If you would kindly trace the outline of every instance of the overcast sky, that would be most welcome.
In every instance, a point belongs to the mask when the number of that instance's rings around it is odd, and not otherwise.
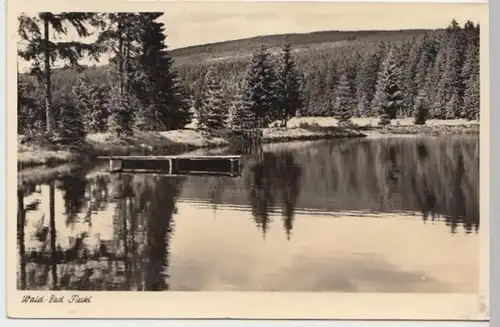
[[[447,26],[453,17],[462,25],[467,20],[478,22],[485,12],[485,4],[463,3],[373,3],[297,2],[185,2],[156,2],[154,7],[133,8],[137,11],[142,10],[165,11],[165,15],[159,19],[166,24],[167,45],[172,49],[188,46],[263,35],[289,33],[302,33],[329,30],[374,30],[429,28],[439,28]],[[65,39],[74,40],[74,34],[70,32]],[[20,68],[24,70],[26,63],[20,63]],[[104,57],[101,63],[108,62]]]

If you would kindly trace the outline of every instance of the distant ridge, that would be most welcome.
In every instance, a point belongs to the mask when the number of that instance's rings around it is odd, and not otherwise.
[[[342,41],[367,40],[391,40],[421,35],[433,31],[429,29],[409,29],[405,30],[374,30],[342,31],[335,30],[325,31],[319,31],[307,33],[296,33],[282,34],[266,35],[247,38],[196,45],[173,49],[170,53],[172,57],[177,58],[210,53],[211,55],[236,51],[241,52],[251,51],[257,46],[262,43],[266,44],[270,47],[281,46],[284,38],[288,37],[289,41],[293,44],[294,48],[298,48],[316,44],[337,42]]]

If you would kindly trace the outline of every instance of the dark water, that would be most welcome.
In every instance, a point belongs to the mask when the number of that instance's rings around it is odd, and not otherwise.
[[[18,229],[18,288],[23,289],[166,291],[200,291],[205,290],[391,292],[474,292],[477,288],[479,257],[479,141],[477,137],[397,138],[309,142],[270,145],[260,154],[246,156],[243,173],[240,178],[196,176],[171,177],[148,174],[109,174],[101,169],[78,170],[69,175],[40,185],[30,184],[19,194]]]

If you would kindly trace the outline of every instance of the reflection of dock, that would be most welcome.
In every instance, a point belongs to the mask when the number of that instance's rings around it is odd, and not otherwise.
[[[241,172],[242,163],[241,162],[241,156],[229,155],[215,155],[213,156],[121,156],[99,157],[102,159],[109,159],[109,172],[116,172],[159,173],[173,175],[187,175],[191,174],[239,176]]]

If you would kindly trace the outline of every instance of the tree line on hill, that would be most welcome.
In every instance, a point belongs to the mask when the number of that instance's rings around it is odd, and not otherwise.
[[[377,41],[373,40],[353,41],[307,49],[299,48],[291,51],[299,85],[299,109],[296,113],[303,116],[321,116],[334,117],[348,121],[350,117],[377,116],[392,118],[401,117],[415,117],[416,123],[424,123],[426,118],[443,119],[454,119],[463,118],[471,120],[479,119],[479,26],[469,21],[462,27],[453,19],[447,28],[403,39]],[[218,60],[214,59],[198,63],[184,63],[179,66],[179,73],[189,93],[193,94],[195,103],[200,102],[203,96],[204,76],[208,70],[215,70],[224,83],[223,87],[226,91],[226,98],[230,99],[234,90],[244,84],[247,77],[249,60],[255,60],[255,52],[252,57],[240,56]],[[272,67],[280,67],[280,55],[267,50]]]
[[[195,115],[201,130],[238,129],[266,127],[273,123],[283,126],[293,116],[329,116],[348,124],[352,117],[379,116],[383,125],[396,117],[415,117],[415,123],[422,124],[427,118],[444,119],[464,118],[474,120],[479,118],[479,26],[469,21],[462,28],[454,19],[446,29],[433,31],[406,39],[374,41],[369,40],[337,42],[316,47],[293,49],[286,37],[280,52],[272,51],[264,44],[247,55],[176,64],[167,50],[163,23],[157,21],[164,13],[42,13],[35,16],[19,15],[19,34],[25,47],[19,50],[19,56],[32,64],[31,74],[18,74],[18,133],[25,135],[48,135],[66,144],[80,144],[87,134],[111,131],[119,136],[132,135],[135,130],[161,131],[184,128]],[[51,34],[64,35],[70,27],[82,37],[90,36],[92,30],[98,31],[95,43],[65,42],[50,38]],[[78,64],[83,57],[99,58],[104,52],[110,55],[110,64],[103,67],[84,67]],[[56,59],[64,59],[69,66],[56,70],[52,67]]]

